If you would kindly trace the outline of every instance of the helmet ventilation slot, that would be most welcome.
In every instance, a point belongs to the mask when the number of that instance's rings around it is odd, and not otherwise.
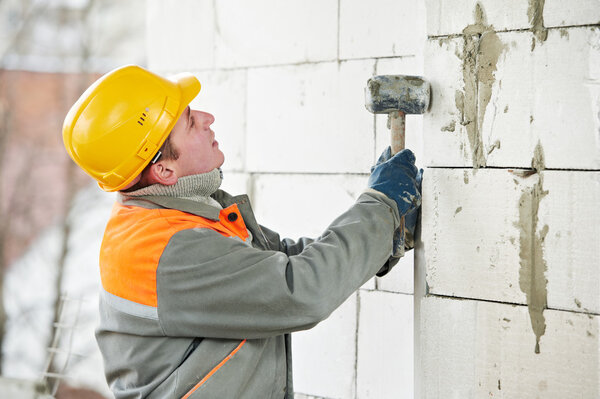
[[[145,121],[146,116],[147,117],[146,113],[142,113],[142,116],[140,116],[138,122],[137,120],[138,125],[139,123],[142,127]]]

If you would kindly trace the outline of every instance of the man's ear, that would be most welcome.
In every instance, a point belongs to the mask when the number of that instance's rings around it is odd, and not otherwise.
[[[148,179],[149,183],[152,184],[173,185],[178,182],[178,177],[175,171],[172,166],[169,162],[161,161],[151,165],[149,170]]]

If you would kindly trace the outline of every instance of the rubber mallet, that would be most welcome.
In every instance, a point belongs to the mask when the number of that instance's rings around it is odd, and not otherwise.
[[[422,78],[417,76],[395,75],[378,75],[368,80],[365,92],[365,102],[367,110],[375,114],[388,114],[388,127],[391,131],[391,150],[392,156],[405,148],[405,114],[424,114],[429,107],[431,87],[429,83]],[[399,237],[394,238],[394,246],[393,257],[402,257],[404,253],[405,232],[404,225],[404,216],[402,216],[400,227],[398,231]]]

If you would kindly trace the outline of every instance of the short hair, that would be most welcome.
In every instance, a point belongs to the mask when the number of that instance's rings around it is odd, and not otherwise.
[[[171,140],[171,134],[169,134],[159,149],[160,154],[161,154],[159,159],[170,160],[177,160],[180,155],[179,150],[175,148],[174,144]],[[142,178],[132,186],[121,191],[130,192],[138,190],[147,186],[144,177],[145,175],[154,163],[155,162],[149,162],[140,174]]]
[[[164,158],[166,160],[176,160],[178,159],[180,155],[178,149],[177,150],[171,140],[171,134],[169,134],[163,143],[159,150],[161,153],[161,158]],[[147,168],[152,164],[149,164],[145,167]]]

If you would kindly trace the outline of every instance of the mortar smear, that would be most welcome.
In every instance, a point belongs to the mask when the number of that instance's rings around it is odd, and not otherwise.
[[[463,73],[464,91],[461,96],[455,96],[456,107],[461,111],[461,123],[465,126],[470,145],[473,168],[485,167],[487,162],[481,133],[485,112],[491,98],[492,88],[495,82],[495,74],[499,58],[506,47],[501,41],[491,25],[487,25],[485,13],[480,3],[477,3],[474,14],[476,23],[467,26],[463,31],[464,45],[462,57],[463,63]]]
[[[538,225],[539,221],[538,214],[540,202],[549,192],[543,190],[543,182],[544,156],[542,147],[538,141],[532,161],[532,166],[537,172],[538,181],[532,188],[524,191],[519,200],[519,221],[517,225],[520,231],[520,262],[519,283],[521,291],[525,293],[527,301],[532,328],[536,337],[535,353],[540,353],[540,338],[544,335],[546,328],[545,318],[543,313],[547,306],[547,280],[545,276],[547,266],[544,256],[544,242],[549,230],[548,225],[544,225],[538,234]]]
[[[532,42],[532,46],[531,50],[535,49],[535,38],[541,42],[545,42],[547,38],[548,32],[544,25],[543,15],[545,3],[545,0],[529,0],[528,15],[529,21],[531,25],[531,30],[535,37],[534,41]]]
[[[495,74],[497,70],[497,64],[501,54],[507,48],[499,38],[495,31],[489,31],[482,34],[479,46],[478,73],[478,95],[479,99],[478,110],[478,129],[482,128],[486,110],[492,95],[492,88],[496,80]]]

